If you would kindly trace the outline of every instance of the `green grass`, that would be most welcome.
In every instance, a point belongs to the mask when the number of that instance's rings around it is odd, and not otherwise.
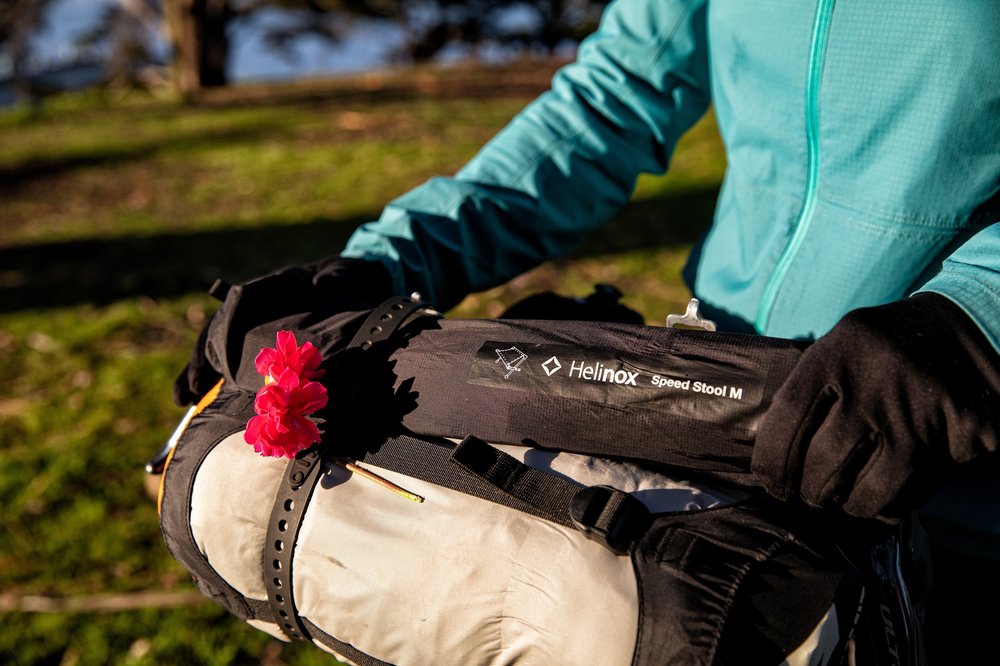
[[[154,505],[145,494],[142,463],[167,437],[181,413],[170,401],[170,387],[213,303],[202,292],[217,275],[236,281],[282,265],[335,253],[358,222],[374,218],[385,202],[433,175],[452,172],[543,87],[552,70],[535,66],[483,72],[459,70],[223,91],[191,107],[136,95],[115,102],[91,94],[53,100],[40,110],[0,113],[0,408],[0,610],[0,664],[134,664],[331,663],[324,653],[306,646],[285,646],[231,618],[208,602],[130,611],[33,613],[18,610],[31,595],[76,600],[114,593],[193,590],[188,578],[162,546]],[[686,253],[709,219],[723,168],[722,152],[710,117],[686,136],[673,161],[674,176],[642,179],[634,201],[609,230],[597,233],[569,258],[541,267],[503,287],[469,297],[452,316],[492,316],[522,296],[544,289],[585,296],[595,282],[615,282],[651,324],[683,306],[689,296],[678,278]]]

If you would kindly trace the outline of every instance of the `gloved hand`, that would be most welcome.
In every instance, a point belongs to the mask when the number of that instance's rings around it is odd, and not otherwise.
[[[372,308],[392,295],[392,283],[388,272],[381,263],[337,256],[309,265],[288,267],[238,285],[237,295],[213,290],[213,295],[226,300],[224,307],[230,308],[227,325],[238,330],[247,330],[262,323],[300,312],[307,312],[320,307],[347,310]],[[195,403],[217,383],[221,376],[206,354],[206,343],[210,327],[216,322],[219,313],[214,313],[200,333],[188,363],[174,382],[173,393],[174,401],[179,407]]]
[[[854,516],[891,522],[916,508],[955,474],[958,466],[996,452],[1000,438],[1000,358],[973,321],[946,297],[924,292],[900,302],[852,311],[805,352],[761,420],[753,453],[752,468],[767,491],[780,499],[799,498],[812,507],[837,507]]]

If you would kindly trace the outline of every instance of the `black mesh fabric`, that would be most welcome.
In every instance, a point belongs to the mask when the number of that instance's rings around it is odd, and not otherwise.
[[[862,595],[861,576],[831,549],[832,542],[773,512],[764,513],[754,503],[659,517],[632,553],[641,591],[640,624],[634,664],[779,664],[806,640],[836,600],[840,601],[840,635],[836,652],[825,663],[838,663]]]
[[[579,453],[653,462],[729,482],[754,485],[750,457],[758,422],[774,394],[801,355],[802,344],[769,338],[607,323],[578,322],[441,320],[438,327],[415,336],[391,356],[394,401],[404,427],[421,435],[462,438],[471,434],[487,441],[528,445]],[[624,379],[623,384],[600,379],[598,372],[613,380]],[[725,395],[711,395],[707,390],[725,391]]]

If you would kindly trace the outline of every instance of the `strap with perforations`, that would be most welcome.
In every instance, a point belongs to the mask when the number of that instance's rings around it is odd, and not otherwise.
[[[274,500],[268,525],[263,556],[264,581],[274,619],[284,633],[292,640],[309,640],[310,636],[300,617],[294,600],[293,583],[293,555],[302,519],[313,491],[320,477],[324,458],[335,442],[335,428],[329,428],[323,441],[301,452],[288,463]],[[361,391],[362,379],[374,364],[387,358],[392,349],[389,340],[415,314],[435,315],[428,305],[415,298],[397,297],[383,303],[369,315],[344,351],[334,372],[340,385],[354,387],[350,392],[339,394],[337,408],[339,414],[349,414]]]

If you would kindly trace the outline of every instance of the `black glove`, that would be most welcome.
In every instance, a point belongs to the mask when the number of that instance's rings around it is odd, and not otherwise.
[[[226,301],[224,307],[229,308],[227,325],[234,330],[248,330],[262,323],[300,312],[307,312],[321,307],[327,310],[369,309],[392,296],[392,283],[388,272],[381,263],[356,259],[334,257],[309,265],[288,267],[241,284],[231,293],[228,288],[213,287],[213,295]],[[182,406],[195,403],[217,383],[221,376],[206,354],[206,342],[210,328],[217,320],[216,312],[201,330],[188,364],[174,382],[173,395],[175,404]]]
[[[901,302],[852,311],[805,352],[760,422],[751,465],[765,489],[780,499],[799,498],[814,507],[839,507],[849,515],[891,522],[916,508],[952,477],[959,466],[998,450],[1000,413],[1000,364],[997,353],[971,319],[946,297],[924,292]]]

